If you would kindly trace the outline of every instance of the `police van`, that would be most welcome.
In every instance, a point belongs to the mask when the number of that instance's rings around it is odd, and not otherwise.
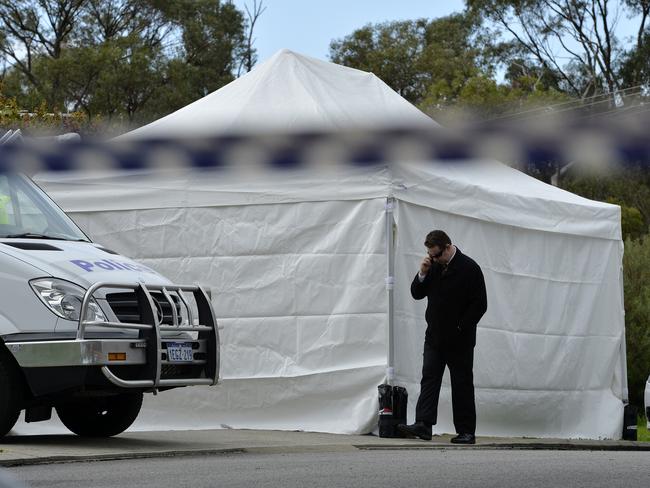
[[[202,287],[174,284],[152,269],[91,241],[59,207],[28,176],[0,172],[0,439],[11,430],[24,409],[26,423],[50,420],[53,408],[66,427],[80,436],[111,436],[121,433],[133,423],[141,408],[144,393],[153,393],[179,387],[216,384],[219,376],[219,345],[218,330],[209,295]]]

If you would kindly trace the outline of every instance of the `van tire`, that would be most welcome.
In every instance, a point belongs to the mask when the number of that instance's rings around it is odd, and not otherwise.
[[[0,438],[4,437],[13,427],[18,419],[21,409],[23,391],[19,375],[14,364],[4,351],[0,350]]]
[[[141,409],[143,398],[142,392],[126,393],[113,396],[99,397],[90,397],[63,404],[56,407],[57,414],[64,425],[72,432],[83,437],[110,437],[122,433],[135,421]]]

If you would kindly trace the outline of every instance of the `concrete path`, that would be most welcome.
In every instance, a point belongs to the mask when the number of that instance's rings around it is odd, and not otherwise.
[[[449,443],[450,435],[434,436],[432,441],[381,438],[370,435],[362,436],[301,432],[247,430],[203,430],[198,431],[130,432],[108,439],[95,439],[81,438],[71,434],[34,436],[8,436],[0,441],[0,466],[14,466],[63,462],[144,458],[229,453],[279,453],[332,452],[366,450],[409,449],[522,449],[563,450],[605,450],[650,451],[650,443],[639,442],[517,438],[497,438],[479,437],[475,446],[457,446]]]

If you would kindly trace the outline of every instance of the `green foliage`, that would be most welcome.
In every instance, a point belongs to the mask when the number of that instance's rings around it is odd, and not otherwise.
[[[146,123],[188,104],[231,81],[240,64],[253,55],[246,36],[247,25],[243,15],[231,2],[215,0],[21,0],[17,3],[0,2],[0,51],[14,63],[3,75],[4,94],[16,100],[18,105],[33,111],[44,99],[53,112],[82,112],[91,123],[88,127],[126,122],[132,125]]]
[[[495,80],[484,75],[480,75],[463,80],[461,84],[454,87],[440,83],[435,83],[430,86],[427,96],[420,106],[425,112],[429,113],[437,120],[443,121],[448,118],[450,110],[462,110],[468,113],[471,118],[479,120],[517,112],[540,106],[567,101],[569,97],[553,88],[544,88],[536,80],[523,76],[517,80],[515,85],[498,84]]]
[[[174,109],[179,108],[221,87],[234,79],[233,74],[246,55],[245,23],[243,15],[232,3],[212,0],[177,0],[173,2],[164,2],[163,12],[180,31],[182,42],[182,48],[179,56],[170,59],[164,69],[164,82],[155,99],[157,103],[173,101]]]
[[[637,441],[644,442],[650,442],[650,432],[648,431],[646,417],[643,415],[639,415],[637,423]]]
[[[478,84],[483,80],[492,80],[494,69],[494,48],[487,38],[487,31],[478,28],[477,19],[463,12],[429,21],[425,19],[391,22],[373,25],[369,24],[342,39],[333,41],[330,45],[330,58],[335,62],[374,73],[401,95],[413,104],[426,106],[456,100],[463,89],[473,81]]]
[[[646,31],[641,37],[637,46],[626,51],[621,64],[620,73],[624,86],[636,86],[650,83],[650,32]]]
[[[335,62],[374,73],[405,98],[443,123],[450,123],[457,115],[450,110],[470,112],[472,118],[483,118],[519,110],[532,105],[545,104],[567,100],[568,96],[558,90],[550,75],[542,75],[522,62],[510,70],[507,83],[496,83],[495,74],[509,46],[495,43],[489,30],[481,27],[481,18],[466,12],[431,20],[400,21],[374,25],[367,25],[342,39],[333,41],[330,46],[330,58]]]
[[[625,244],[624,265],[624,295],[626,318],[626,331],[628,383],[630,403],[642,409],[643,404],[643,397],[646,381],[650,373],[650,319],[650,238],[634,240],[628,239]]]
[[[612,204],[619,205],[621,208],[621,223],[623,238],[625,240],[629,238],[634,239],[638,239],[647,233],[647,229],[648,227],[644,221],[641,213],[637,208],[626,205],[618,198],[614,197],[610,197],[605,201]]]
[[[642,167],[633,167],[603,174],[584,174],[578,173],[566,175],[561,182],[562,188],[590,199],[613,203],[622,206],[622,224],[624,239],[630,238],[637,238],[647,233],[650,223],[650,173]]]
[[[633,29],[644,26],[645,18],[634,4],[637,0],[616,5],[616,15],[611,12],[614,2],[598,0],[568,0],[560,2],[552,0],[465,0],[468,10],[481,17],[484,22],[498,25],[512,42],[512,55],[523,60],[526,65],[533,63],[544,77],[551,75],[552,83],[576,98],[580,98],[599,93],[611,93],[621,88],[618,73],[618,60],[623,44],[619,38],[614,17],[625,14]]]
[[[45,133],[58,134],[66,132],[78,132],[83,128],[87,127],[88,120],[83,114],[76,112],[64,114],[55,112],[49,109],[44,101],[30,111],[20,109],[18,104],[15,98],[7,97],[2,94],[2,88],[0,85],[0,127],[7,129],[20,129],[28,133],[32,132],[41,134]]]
[[[367,25],[341,40],[332,41],[330,45],[330,58],[334,62],[374,73],[401,95],[412,103],[419,103],[431,78],[431,73],[423,58],[427,28],[427,20],[422,20],[392,22],[375,25]]]

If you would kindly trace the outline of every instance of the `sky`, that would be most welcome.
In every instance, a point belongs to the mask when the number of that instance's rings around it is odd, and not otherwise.
[[[254,30],[255,46],[258,56],[258,63],[262,62],[279,50],[285,48],[324,60],[328,59],[329,45],[332,40],[341,38],[369,23],[422,18],[436,18],[460,11],[464,8],[464,0],[261,0],[266,9],[257,22]],[[234,4],[243,11],[246,4],[252,10],[254,0],[234,0]]]

